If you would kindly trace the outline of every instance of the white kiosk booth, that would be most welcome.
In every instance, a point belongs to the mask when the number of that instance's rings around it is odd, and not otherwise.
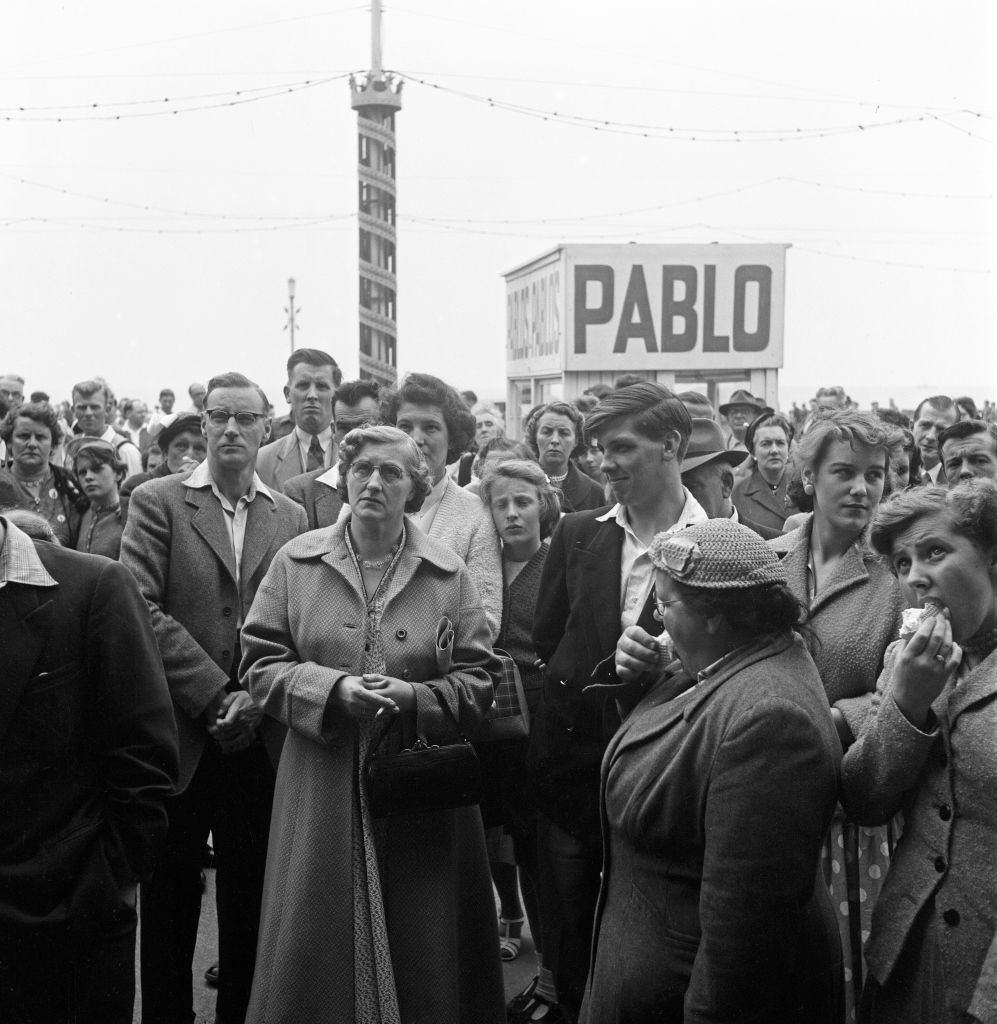
[[[522,416],[535,404],[560,399],[569,400],[599,382],[610,384],[624,373],[638,373],[677,390],[704,385],[715,406],[719,382],[736,382],[778,408],[778,370],[783,364],[785,257],[787,244],[623,244],[565,244],[507,272],[507,433],[519,437]]]

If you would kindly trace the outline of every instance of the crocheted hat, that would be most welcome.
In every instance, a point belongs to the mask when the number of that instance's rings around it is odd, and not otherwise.
[[[648,550],[653,565],[687,587],[713,590],[736,590],[775,584],[786,584],[787,576],[784,567],[774,551],[753,531],[726,518],[712,519],[670,535],[658,534]]]

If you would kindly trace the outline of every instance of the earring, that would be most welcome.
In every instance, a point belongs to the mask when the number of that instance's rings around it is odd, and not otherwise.
[[[810,495],[814,495],[814,488],[813,484],[808,482],[804,486],[804,490],[805,494]]]

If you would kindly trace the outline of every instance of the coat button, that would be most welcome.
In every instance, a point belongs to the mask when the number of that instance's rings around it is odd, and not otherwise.
[[[945,923],[950,926],[955,927],[960,923],[960,914],[955,908],[950,908],[945,910],[942,916]]]
[[[231,655],[230,651],[226,650],[225,649],[222,653],[222,657],[225,661],[229,659]]]
[[[949,821],[952,816],[951,808],[946,804],[942,804],[939,809],[939,817],[944,821]]]
[[[226,617],[230,617],[232,613],[232,608],[227,606],[222,609],[222,614]]]
[[[947,864],[943,856],[937,856],[934,861],[934,866],[936,870],[940,873],[945,872]]]
[[[404,641],[407,637],[407,631],[403,628],[399,628],[396,632],[395,637],[400,641]]]

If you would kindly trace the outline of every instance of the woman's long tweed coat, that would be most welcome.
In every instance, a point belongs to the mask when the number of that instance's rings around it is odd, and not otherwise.
[[[243,682],[268,713],[289,726],[277,778],[255,979],[248,1021],[252,1024],[305,1023],[354,1024],[354,986],[352,805],[356,797],[356,732],[352,720],[327,708],[328,695],[339,677],[363,671],[365,602],[345,540],[346,520],[295,539],[277,554],[243,628]],[[477,807],[390,819],[379,849],[385,918],[403,1024],[498,1024],[506,1019],[495,914],[479,811]],[[463,561],[406,521],[407,542],[399,558],[381,621],[387,674],[417,683],[431,681],[470,735],[494,699],[489,635],[479,598]],[[401,725],[437,743],[454,735],[428,686],[417,685],[417,708]],[[441,676],[435,656],[436,626],[444,614],[453,621],[455,633],[452,671]]]

